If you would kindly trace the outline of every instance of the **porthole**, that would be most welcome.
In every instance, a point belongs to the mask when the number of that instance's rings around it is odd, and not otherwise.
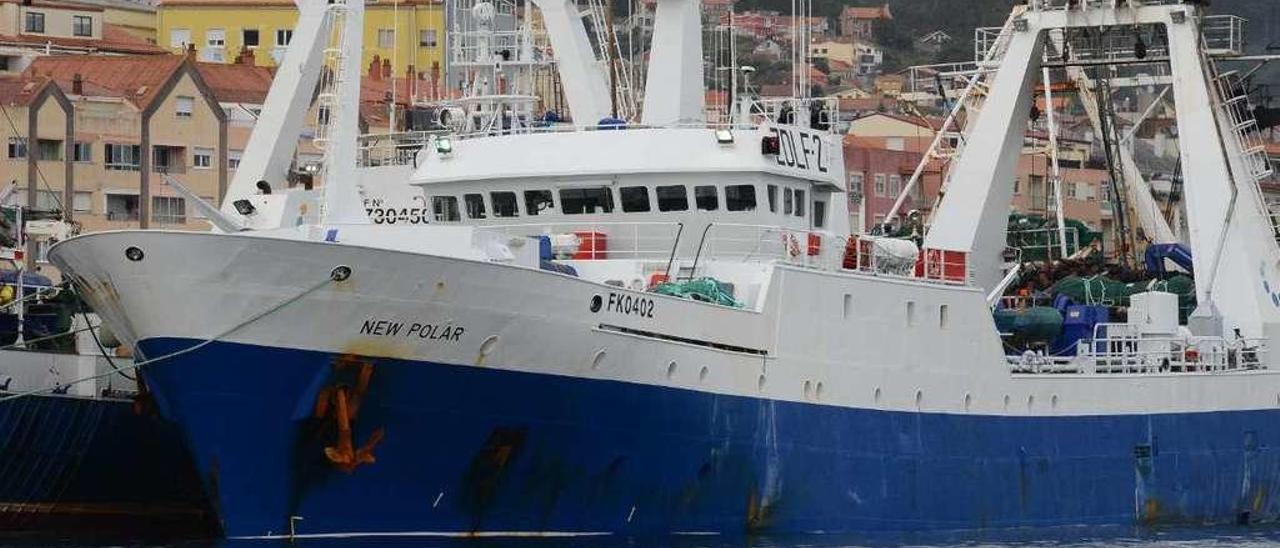
[[[1027,400],[1027,407],[1028,411],[1032,411],[1034,404],[1034,395],[1028,395]]]
[[[923,400],[923,393],[921,390],[917,390],[915,397],[915,404],[917,409],[921,408]]]
[[[873,394],[873,398],[874,402],[878,404],[881,400],[882,392],[880,388],[876,387]]]
[[[816,384],[815,392],[815,396],[817,400],[821,401],[824,396],[824,385],[821,381]]]
[[[709,375],[709,370],[707,366],[703,366],[699,373],[699,381],[706,381]]]
[[[1058,395],[1055,394],[1051,396],[1051,408],[1055,409],[1056,410],[1058,406],[1059,399]]]
[[[964,407],[965,411],[969,411],[971,409],[972,399],[971,394],[966,394],[964,398]]]
[[[1010,396],[1006,394],[1003,398],[1003,407],[1005,411],[1007,411],[1009,407],[1010,403]]]
[[[677,364],[675,361],[671,361],[667,366],[667,377],[669,380],[674,378],[676,374],[677,370]]]

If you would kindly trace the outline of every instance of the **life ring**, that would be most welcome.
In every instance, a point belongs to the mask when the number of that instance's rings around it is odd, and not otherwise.
[[[783,236],[785,250],[792,260],[798,259],[801,254],[801,251],[798,240],[795,235],[796,234],[788,233]]]

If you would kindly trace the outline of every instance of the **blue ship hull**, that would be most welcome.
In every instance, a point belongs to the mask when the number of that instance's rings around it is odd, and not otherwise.
[[[385,359],[373,360],[368,388],[353,425],[355,445],[385,433],[372,452],[377,461],[343,472],[324,455],[339,434],[333,420],[317,418],[316,402],[330,387],[355,383],[334,365],[343,360],[331,354],[220,343],[146,370],[162,411],[182,427],[226,532],[229,536],[287,535],[293,515],[297,534],[403,533],[418,534],[718,532],[723,534],[940,530],[1095,524],[1256,522],[1274,520],[1280,511],[1280,410],[1090,417],[1005,417],[877,411],[764,400],[634,384]],[[147,355],[160,355],[196,344],[188,340],[149,340],[141,345]]]
[[[156,417],[139,416],[129,400],[42,395],[0,403],[0,531],[91,531],[96,534],[136,531],[142,525],[149,532],[202,535],[211,532],[209,511],[199,479],[176,427]]]

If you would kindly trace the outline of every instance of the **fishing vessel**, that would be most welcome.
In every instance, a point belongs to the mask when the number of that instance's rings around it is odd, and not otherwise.
[[[316,205],[238,177],[211,233],[125,231],[84,235],[55,245],[49,255],[122,339],[133,346],[160,413],[181,428],[227,536],[238,537],[401,535],[506,536],[777,533],[964,529],[1089,524],[1274,521],[1280,477],[1280,365],[1270,347],[1280,335],[1280,246],[1256,181],[1270,172],[1230,81],[1203,46],[1199,2],[1037,0],[1018,7],[982,49],[983,63],[964,95],[980,90],[982,109],[970,113],[944,192],[921,243],[850,234],[842,153],[821,100],[756,101],[742,96],[730,120],[713,124],[704,114],[698,1],[659,0],[640,119],[612,117],[608,88],[573,2],[539,1],[575,124],[548,128],[521,124],[515,109],[489,108],[503,123],[434,139],[413,157],[414,175],[433,216],[428,226],[378,226],[367,221],[352,155],[355,130],[351,69],[340,62],[358,49],[362,2],[308,2],[258,129],[306,109],[289,98],[312,93],[305,60],[328,65],[319,96],[330,116],[324,197]],[[1183,323],[1162,291],[1135,296],[1126,323],[1095,322],[1076,342],[1074,357],[1007,351],[991,311],[1009,277],[1004,252],[1012,178],[1039,71],[1068,57],[1097,64],[1131,62],[1138,48],[1113,48],[1094,58],[1099,31],[1122,32],[1159,29],[1160,41],[1142,46],[1142,57],[1167,61],[1174,77],[1196,289],[1196,311]],[[300,48],[333,36],[342,47]]]
[[[132,373],[115,369],[131,361],[113,355],[120,343],[101,339],[90,327],[99,322],[70,291],[38,273],[22,269],[24,235],[37,232],[36,224],[55,225],[47,220],[24,224],[24,207],[3,207],[5,231],[0,237],[0,257],[20,267],[0,271],[0,528],[8,535],[39,532],[121,534],[142,529],[158,534],[203,535],[210,533],[210,514],[198,476],[176,425],[160,419],[148,405]]]

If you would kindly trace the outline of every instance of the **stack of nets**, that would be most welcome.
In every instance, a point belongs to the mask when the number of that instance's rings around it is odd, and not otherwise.
[[[1184,321],[1195,307],[1195,291],[1193,278],[1183,275],[1177,275],[1164,280],[1148,280],[1129,283],[1121,282],[1101,275],[1087,277],[1069,276],[1060,280],[1052,287],[1051,292],[1056,295],[1065,295],[1078,304],[1118,307],[1128,307],[1130,295],[1153,290],[1172,293],[1178,296],[1181,319]]]
[[[654,287],[652,291],[659,294],[673,296],[739,308],[744,306],[733,297],[731,290],[727,290],[721,283],[713,278],[699,278],[685,281],[663,282]]]

